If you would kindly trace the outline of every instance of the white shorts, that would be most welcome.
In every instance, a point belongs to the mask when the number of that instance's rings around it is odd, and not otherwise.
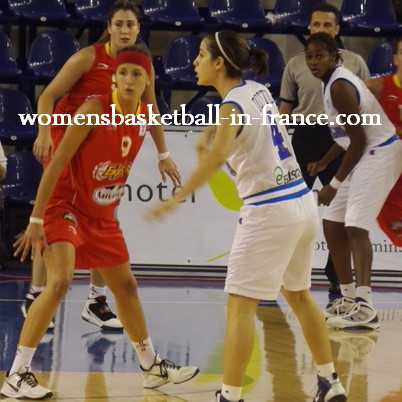
[[[311,285],[311,270],[313,249],[319,222],[317,207],[313,194],[309,193],[298,198],[271,204],[266,204],[258,206],[246,205],[241,208],[239,221],[231,250],[225,287],[225,292],[261,300],[271,300],[276,299],[282,285],[288,291],[297,291],[309,289]]]
[[[402,141],[397,140],[386,146],[373,148],[365,152],[358,163],[339,188],[335,197],[325,211],[322,218],[331,221],[344,223],[348,227],[356,227],[369,231],[382,207],[389,193],[400,176],[402,168]]]

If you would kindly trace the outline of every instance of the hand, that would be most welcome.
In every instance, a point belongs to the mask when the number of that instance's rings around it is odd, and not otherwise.
[[[337,192],[338,191],[329,185],[327,185],[323,187],[318,194],[318,201],[324,205],[330,205]]]
[[[25,261],[26,258],[31,248],[32,248],[31,257],[33,258],[34,254],[39,251],[39,244],[41,241],[46,245],[47,245],[42,224],[30,223],[27,228],[23,235],[15,241],[13,245],[15,249],[14,256],[16,256],[22,253],[20,261]]]
[[[311,162],[307,164],[307,170],[310,176],[315,176],[320,172],[324,170],[328,166],[320,161],[314,161],[316,162]]]
[[[174,186],[178,186],[181,182],[181,177],[175,164],[173,160],[170,157],[166,158],[168,159],[160,160],[158,164],[159,170],[161,174],[163,182],[166,183],[166,175],[168,175],[172,181],[174,185]]]
[[[51,151],[52,143],[49,135],[42,135],[37,137],[33,145],[33,152],[38,161],[42,164],[43,164],[46,158]]]
[[[166,201],[160,202],[154,207],[151,208],[147,210],[144,216],[144,219],[150,222],[154,221],[158,221],[162,220],[163,216],[167,213],[173,210],[176,206],[178,202],[179,201],[175,198],[170,198],[170,199]]]

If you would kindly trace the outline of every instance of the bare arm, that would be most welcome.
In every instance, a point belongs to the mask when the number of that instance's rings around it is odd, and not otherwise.
[[[73,157],[81,145],[94,127],[89,125],[72,125],[68,127],[49,164],[44,171],[38,189],[34,207],[31,216],[35,218],[43,219],[47,204],[59,177],[63,169],[66,165]],[[42,224],[30,223],[27,228],[23,236],[18,239],[15,244],[16,250],[14,256],[22,253],[21,260],[25,259],[31,247],[35,247],[38,241],[45,241]],[[88,114],[102,114],[102,106],[98,100],[93,99],[83,104],[77,111],[77,113]]]
[[[340,166],[334,177],[336,179],[341,182],[345,180],[345,179],[359,161],[364,151],[366,143],[366,136],[362,126],[360,125],[351,125],[345,124],[345,129],[350,139],[350,144],[344,155]],[[330,90],[333,103],[339,114],[343,114],[348,115],[353,114],[360,115],[360,113],[356,91],[354,86],[345,80],[336,80],[331,86]],[[321,190],[318,197],[320,202],[321,202],[325,205],[329,205],[335,196],[337,191],[332,185],[326,185]]]
[[[162,177],[163,181],[166,182],[166,174],[169,176],[175,186],[179,184],[181,180],[180,175],[174,162],[169,156],[167,159],[158,162],[158,167]],[[150,83],[146,88],[141,99],[146,104],[152,104],[152,113],[158,114],[159,112],[157,105],[155,93],[155,72],[152,66],[152,69]],[[161,125],[152,125],[148,127],[151,135],[156,147],[158,153],[163,153],[167,152],[167,147],[165,142],[165,138],[163,130],[163,126]],[[160,122],[160,118],[156,118]]]
[[[366,85],[370,90],[374,95],[378,100],[380,98],[383,90],[383,80],[379,77],[377,78],[370,79],[366,81],[365,82]]]
[[[172,198],[165,202],[161,203],[149,211],[147,217],[150,220],[160,219],[164,214],[172,209],[182,200],[197,188],[204,184],[223,163],[227,158],[230,152],[237,133],[240,126],[230,124],[229,116],[233,113],[233,109],[236,109],[235,113],[240,113],[237,107],[232,104],[225,104],[220,107],[220,125],[216,126],[216,131],[210,147],[207,153],[194,170],[179,192]]]
[[[0,165],[0,181],[4,180],[4,179],[6,175],[6,170],[4,166],[2,165]]]
[[[280,104],[278,109],[280,114],[284,114],[289,115],[291,114],[294,108],[294,105],[291,103],[281,100]]]
[[[92,47],[87,47],[72,55],[66,62],[58,73],[43,91],[38,100],[38,114],[47,114],[52,115],[55,101],[66,92],[89,70],[93,63],[95,55],[94,51]],[[50,125],[39,125],[38,135],[33,147],[33,151],[37,159],[42,163],[50,149],[51,144],[50,137]]]
[[[350,145],[346,151],[341,164],[336,174],[336,178],[341,181],[344,180],[359,161],[364,151],[366,143],[366,136],[363,127],[360,125],[350,125],[346,124],[345,127],[347,133],[350,139]],[[351,84],[344,80],[336,80],[331,87],[331,95],[334,106],[340,114],[344,114],[349,115],[353,114],[360,115],[358,100],[355,88]]]

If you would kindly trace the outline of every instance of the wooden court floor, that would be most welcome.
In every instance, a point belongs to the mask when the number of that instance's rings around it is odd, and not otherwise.
[[[58,309],[55,318],[55,330],[47,332],[39,346],[33,362],[33,370],[42,383],[52,389],[55,395],[50,401],[120,402],[210,402],[221,381],[224,325],[224,301],[223,283],[140,280],[139,285],[150,333],[157,352],[163,357],[182,365],[188,364],[200,366],[201,373],[191,381],[180,385],[166,385],[157,390],[144,390],[137,360],[125,333],[104,332],[80,318],[88,287],[86,280],[74,280],[66,299]],[[379,331],[362,331],[358,332],[330,331],[330,337],[337,370],[348,392],[350,402],[402,402],[402,292],[395,290],[377,290],[375,294],[375,303],[380,315],[381,327]],[[294,316],[281,297],[276,305],[261,305],[257,312],[255,346],[244,384],[244,398],[246,402],[298,402],[311,401],[316,390],[316,371]],[[19,309],[28,285],[27,280],[0,275],[0,376],[10,366],[22,320]],[[315,286],[312,293],[322,307],[327,303],[326,287]],[[115,306],[109,294],[110,306]],[[12,401],[9,397],[2,401]]]

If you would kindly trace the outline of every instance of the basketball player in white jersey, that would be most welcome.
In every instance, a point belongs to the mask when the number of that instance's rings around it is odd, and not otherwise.
[[[189,193],[206,182],[225,160],[229,163],[235,176],[239,195],[244,201],[230,256],[225,290],[228,294],[227,303],[227,322],[225,340],[223,386],[216,394],[216,402],[240,401],[242,383],[254,344],[254,321],[259,299],[273,300],[281,290],[297,317],[318,369],[318,393],[313,401],[346,401],[345,392],[335,372],[325,323],[322,313],[309,293],[313,246],[318,225],[318,214],[313,195],[304,182],[285,128],[276,124],[273,114],[279,114],[273,99],[266,87],[255,82],[242,80],[242,72],[250,67],[257,73],[262,73],[266,66],[266,54],[260,50],[250,49],[240,34],[225,30],[206,37],[201,43],[199,53],[194,63],[199,85],[210,85],[216,88],[223,100],[219,110],[219,125],[205,131],[198,144],[199,164],[181,190],[173,198],[149,211],[148,219],[160,219],[162,215],[172,209]],[[244,122],[239,122],[239,115],[243,115]]]
[[[331,160],[345,150],[345,154],[337,173],[329,184],[323,187],[319,194],[320,201],[328,206],[323,217],[324,232],[333,259],[343,296],[324,312],[330,327],[349,329],[379,329],[378,315],[373,308],[370,281],[373,254],[369,236],[369,231],[389,193],[399,177],[402,169],[402,143],[395,133],[395,128],[376,99],[361,80],[347,69],[337,64],[339,56],[335,40],[327,33],[316,33],[307,40],[305,53],[307,65],[314,76],[322,80],[324,106],[335,144],[322,159],[309,165],[310,174],[314,175],[325,168]],[[363,115],[372,116],[370,124],[364,125]],[[353,281],[351,260],[353,260],[356,284]]]

